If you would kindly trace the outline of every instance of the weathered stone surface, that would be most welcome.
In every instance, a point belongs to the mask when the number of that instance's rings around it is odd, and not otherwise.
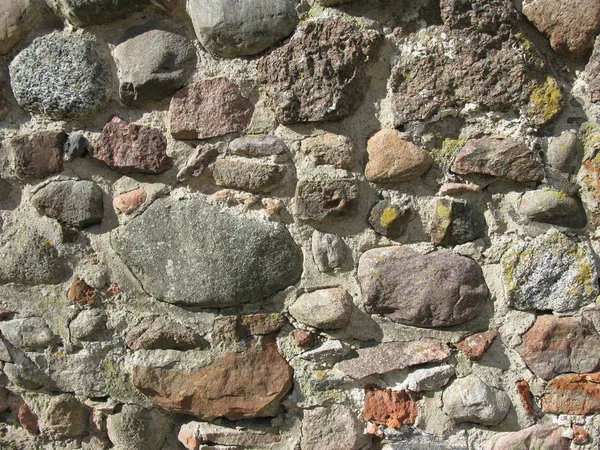
[[[299,280],[302,270],[302,255],[286,229],[251,218],[239,217],[226,213],[196,197],[186,200],[161,199],[156,201],[142,214],[116,230],[112,236],[112,244],[140,281],[148,293],[170,303],[192,304],[207,307],[224,307],[263,299]],[[153,254],[157,250],[161,252],[162,258],[156,259]],[[171,233],[176,228],[179,233]]]
[[[484,174],[520,182],[543,181],[544,173],[542,165],[533,150],[522,143],[509,138],[501,137],[488,137],[486,138],[469,140],[462,149],[452,165],[452,169],[454,173],[465,175],[474,174]]]
[[[86,155],[90,147],[89,141],[87,139],[82,133],[75,132],[70,134],[67,140],[64,144],[63,148],[64,152],[64,158],[66,161],[70,161],[76,158],[82,157]]]
[[[428,368],[418,369],[408,375],[399,388],[402,389],[413,392],[432,391],[440,389],[446,385],[455,372],[453,367],[449,365],[444,365]]]
[[[365,170],[365,176],[369,181],[378,182],[405,182],[418,178],[429,170],[433,160],[426,151],[414,144],[403,139],[398,131],[393,129],[383,129],[370,138],[367,143],[368,161]]]
[[[135,405],[125,404],[119,413],[110,415],[107,417],[106,427],[109,439],[118,449],[135,449],[160,450],[163,446],[169,433],[172,422],[166,415],[155,409],[145,409]]]
[[[305,410],[302,425],[302,436],[300,444],[301,450],[310,450],[314,449],[325,450],[337,450],[342,448],[347,449],[366,450],[371,448],[371,436],[363,434],[363,423],[361,423],[351,409],[344,405],[335,404],[329,408],[319,407],[309,410]]]
[[[437,341],[425,338],[418,341],[404,342],[393,342],[380,344],[375,347],[361,349],[357,350],[358,357],[343,361],[335,367],[354,379],[359,379],[376,374],[384,374],[396,370],[404,369],[411,366],[433,362],[438,362],[446,360],[450,355],[449,349]]]
[[[200,333],[191,328],[182,325],[175,321],[164,316],[149,316],[144,318],[135,326],[129,331],[125,339],[126,345],[134,351],[142,349],[164,349],[187,350],[205,346],[206,342]]]
[[[508,395],[502,391],[491,387],[485,384],[480,378],[472,374],[465,377],[456,379],[443,393],[443,411],[457,422],[472,422],[487,425],[497,425],[504,419],[511,405]]]
[[[314,344],[314,338],[313,333],[305,330],[295,329],[293,332],[294,343],[301,348],[311,348]]]
[[[12,383],[24,389],[33,390],[38,389],[44,385],[46,380],[46,376],[39,367],[23,354],[15,354],[14,363],[5,363],[3,370],[8,379]]]
[[[435,203],[433,213],[431,220],[431,236],[432,242],[438,245],[448,246],[459,245],[481,238],[485,235],[485,220],[482,214],[477,211],[470,203],[447,198],[438,198]]]
[[[69,324],[70,335],[72,339],[79,341],[90,341],[107,331],[107,316],[104,311],[95,309],[91,310],[82,310]]]
[[[206,50],[219,56],[232,57],[257,54],[289,36],[293,31],[298,22],[298,18],[295,8],[296,4],[295,0],[252,0],[241,3],[234,0],[196,0],[188,3],[188,10],[197,36],[201,44]]]
[[[48,217],[54,218],[60,222],[73,227],[82,228],[101,222],[104,216],[103,203],[103,193],[99,186],[90,181],[79,180],[81,181],[70,180],[66,181],[55,181],[46,185],[35,193],[31,198],[31,202],[40,213]]]
[[[529,383],[525,380],[520,380],[515,383],[516,390],[521,400],[521,402],[526,413],[531,415],[535,414],[533,407],[533,396],[530,389]]]
[[[169,169],[172,165],[172,160],[167,155],[167,139],[160,130],[141,125],[131,124],[115,116],[104,126],[101,136],[92,149],[91,156],[103,162],[112,169],[124,174],[133,173],[161,173]]]
[[[327,289],[322,289],[301,295],[289,308],[289,313],[298,321],[310,326],[321,329],[339,329],[345,327],[349,320],[352,312],[352,298],[343,288],[331,288]]]
[[[230,142],[229,147],[233,154],[241,156],[254,157],[281,155],[290,151],[283,140],[275,136],[267,135],[249,135],[234,139]]]
[[[319,221],[332,218],[340,218],[348,215],[356,208],[358,201],[358,188],[356,178],[334,178],[327,176],[317,178],[303,179],[298,182],[294,201],[295,207],[296,217],[302,220],[309,220]]]
[[[16,99],[20,106],[31,113],[40,114],[56,120],[75,118],[90,114],[99,108],[107,98],[107,79],[102,60],[98,57],[91,41],[78,35],[55,33],[38,38],[14,58],[10,66],[11,86]]]
[[[471,360],[477,360],[481,358],[499,334],[497,330],[490,330],[490,331],[478,333],[471,335],[456,344],[456,347],[466,355]]]
[[[183,168],[181,168],[177,174],[177,181],[185,181],[192,177],[198,177],[203,174],[206,169],[215,161],[219,154],[218,148],[216,145],[208,144],[199,145],[191,156],[187,160]]]
[[[517,448],[525,450],[535,450],[539,449],[550,450],[569,450],[571,442],[568,438],[562,436],[563,429],[550,424],[542,424],[529,427],[515,432],[501,433],[493,437],[488,448],[490,450],[513,450]]]
[[[265,433],[226,427],[214,424],[202,422],[188,422],[181,427],[178,436],[178,440],[184,444],[189,450],[197,450],[201,444],[211,444],[232,446],[246,448],[258,448],[281,441],[281,437],[277,434]]]
[[[442,250],[423,255],[416,252],[410,248],[397,246],[367,250],[359,259],[358,276],[366,310],[372,314],[384,314],[395,322],[422,327],[435,327],[456,325],[470,320],[479,314],[485,305],[489,292],[479,265],[471,259]]]
[[[4,341],[0,339],[0,361],[7,362],[13,362],[12,358],[8,349]],[[2,392],[0,389],[0,404],[1,406],[2,405],[1,398]],[[0,413],[2,409],[0,406],[0,407]]]
[[[588,431],[584,429],[584,428],[577,425],[573,425],[572,429],[573,429],[574,434],[572,442],[577,445],[583,445],[587,444],[591,441],[591,437]]]
[[[435,437],[425,434],[412,433],[408,434],[400,433],[389,437],[390,445],[390,450],[467,450],[467,446],[458,444],[456,445],[451,444],[448,439]]]
[[[185,37],[170,31],[144,26],[128,30],[127,39],[115,47],[113,54],[118,70],[120,99],[127,104],[137,104],[149,101],[158,101],[170,96],[183,86],[192,69],[195,59],[195,54],[192,45]]]
[[[242,96],[237,86],[226,78],[219,77],[200,80],[182,89],[173,96],[170,106],[170,132],[175,139],[202,139],[220,136],[230,133],[244,131],[250,123],[254,110],[253,104],[246,98]]]
[[[377,203],[371,210],[368,220],[372,228],[378,233],[392,238],[401,236],[405,232],[409,222],[413,215],[412,211],[408,205],[402,206],[393,204],[388,198]]]
[[[87,433],[89,410],[72,395],[60,395],[53,398],[49,401],[40,418],[40,428],[45,435],[56,435],[60,438],[74,438],[86,435]]]
[[[461,1],[451,0],[441,0],[440,3],[441,16],[443,23],[455,29],[473,28],[481,32],[490,33],[501,33],[506,31],[506,26],[514,24],[518,18],[518,14],[516,8],[510,0],[473,0],[467,3]]]
[[[39,429],[38,418],[36,414],[32,410],[26,402],[22,402],[17,412],[17,417],[20,424],[31,434],[35,435],[39,434]]]
[[[136,210],[146,201],[147,197],[146,191],[142,188],[125,193],[118,196],[113,199],[113,205],[117,210],[126,215],[130,214]]]
[[[519,204],[519,213],[523,216],[534,221],[572,228],[582,228],[586,226],[587,222],[587,218],[586,213],[580,201],[570,196],[564,192],[550,189],[543,189],[541,190],[529,191],[524,193]]]
[[[365,392],[363,414],[363,418],[369,422],[394,428],[399,428],[403,425],[409,425],[415,423],[417,416],[417,405],[408,392],[403,390],[397,391],[390,389],[381,389],[377,387],[366,387]]]
[[[212,174],[216,184],[219,186],[244,190],[257,193],[262,192],[264,193],[272,191],[282,183],[285,172],[282,166],[278,165],[223,158],[215,161]]]
[[[594,49],[585,70],[584,76],[589,86],[591,100],[596,103],[600,102],[600,35],[595,42]]]
[[[75,304],[84,305],[92,305],[99,300],[99,292],[95,289],[88,285],[85,281],[78,278],[75,278],[72,282],[67,292],[67,296],[68,300]]]
[[[315,165],[332,165],[337,168],[341,169],[350,170],[354,167],[355,161],[355,150],[351,139],[345,136],[328,133],[325,134],[307,138],[302,141],[301,146],[301,151],[306,154]]]
[[[346,258],[348,252],[348,248],[342,239],[337,235],[329,233],[325,233],[315,230],[312,235],[312,250],[313,260],[321,272],[329,272],[341,266]]]
[[[130,13],[144,8],[150,5],[150,0],[47,0],[49,5],[60,15],[66,19],[71,23],[79,27],[101,24],[122,18]]]
[[[381,35],[374,30],[361,31],[357,26],[348,21],[332,20],[308,21],[301,25],[289,42],[261,59],[258,64],[259,80],[280,123],[289,123],[337,120],[353,113],[361,103],[369,81],[364,64],[376,57],[381,41]],[[342,49],[337,43],[341,41],[345,42]]]
[[[522,337],[523,342],[517,349],[518,353],[522,356],[529,368],[539,377],[548,380],[562,373],[573,372],[579,373],[586,372],[592,372],[600,369],[600,355],[594,350],[600,347],[600,337],[591,322],[582,317],[566,317],[562,318],[549,315],[539,316],[534,324]]]
[[[581,156],[582,144],[577,134],[573,131],[567,131],[558,136],[552,138],[549,143],[546,155],[547,161],[551,166],[559,170],[567,173],[571,173],[578,168],[577,155]]]
[[[252,314],[254,315],[234,316],[227,316],[219,317],[215,319],[212,331],[212,340],[213,346],[227,345],[231,345],[240,340],[244,340],[252,336],[262,336],[278,332],[287,322],[286,318],[281,314]]]
[[[264,337],[260,348],[254,340],[245,353],[224,352],[214,363],[195,371],[186,373],[173,370],[148,368],[134,365],[132,377],[133,384],[159,406],[173,412],[189,414],[204,420],[211,420],[218,417],[225,417],[231,420],[277,415],[280,401],[292,387],[292,369],[287,362],[278,352],[275,337]]]
[[[536,309],[563,312],[575,310],[586,304],[593,302],[598,295],[597,271],[591,251],[584,245],[553,229],[529,242],[520,242],[504,253],[501,260],[504,280],[504,290],[511,307],[520,310]]]
[[[15,346],[24,350],[31,351],[42,349],[56,343],[56,337],[42,318],[36,317],[28,317],[30,318],[16,319],[0,322],[0,330],[5,338]]]
[[[551,380],[546,386],[546,390],[542,398],[542,410],[547,413],[580,415],[593,414],[600,412],[600,372],[594,372],[596,373],[582,374],[561,375]]]
[[[320,346],[312,350],[310,350],[299,355],[299,358],[309,361],[321,363],[339,362],[343,358],[345,351],[344,347],[341,341],[337,340],[328,340]]]
[[[542,33],[549,38],[552,48],[558,53],[565,56],[576,58],[582,58],[591,47],[593,38],[600,29],[600,4],[592,0],[537,0],[523,6],[523,13],[536,27]]]
[[[9,140],[7,155],[11,170],[16,178],[21,179],[38,178],[42,178],[61,171],[63,167],[62,162],[62,151],[63,145],[67,137],[63,131],[41,131],[33,133],[17,135]]]
[[[8,54],[31,30],[32,26],[30,22],[31,18],[28,12],[31,7],[31,0],[6,0],[3,4],[2,12],[0,10],[0,54]]]
[[[316,3],[323,6],[335,6],[351,2],[354,0],[316,0]]]

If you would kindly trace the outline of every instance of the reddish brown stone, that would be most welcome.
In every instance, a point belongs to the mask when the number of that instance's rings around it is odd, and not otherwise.
[[[293,332],[294,342],[295,340],[296,345],[302,348],[308,348],[312,346],[314,341],[312,333],[304,330],[295,329]]]
[[[113,205],[116,209],[125,214],[129,214],[136,210],[140,206],[146,201],[147,197],[146,191],[140,188],[115,197],[113,201]]]
[[[142,349],[152,350],[157,349],[164,349],[187,350],[206,346],[206,342],[201,334],[194,330],[164,316],[149,316],[144,318],[134,327],[129,331],[124,341],[128,347],[135,351]]]
[[[30,433],[35,435],[40,433],[39,432],[38,417],[30,408],[24,401],[20,406],[17,413],[17,417],[21,425]]]
[[[237,316],[227,316],[216,318],[214,322],[212,334],[213,343],[217,344],[223,342],[233,342],[239,339],[243,339],[251,336],[266,335],[277,332],[285,325],[286,321],[285,317],[280,314],[253,314],[255,315]]]
[[[133,173],[161,173],[169,169],[172,165],[172,160],[166,155],[167,141],[161,130],[141,125],[131,124],[117,117],[113,117],[105,126],[99,139],[94,146],[91,152],[92,157],[102,161],[112,169],[124,174]]]
[[[564,375],[551,379],[546,388],[546,392],[542,398],[542,410],[547,413],[580,415],[600,413],[600,372],[586,374]]]
[[[80,304],[85,305],[85,304],[92,305],[98,300],[99,294],[97,290],[91,287],[84,281],[78,278],[75,278],[72,283],[67,293],[68,300],[76,304]]]
[[[577,445],[584,445],[590,442],[590,434],[584,428],[577,425],[573,425],[573,430],[574,434],[572,442]]]
[[[365,396],[363,414],[364,419],[375,424],[384,425],[394,428],[398,428],[403,425],[414,424],[417,417],[417,408],[416,404],[410,396],[407,391],[395,391],[391,389],[381,389],[377,387],[369,386],[365,388]]]
[[[527,414],[534,414],[533,405],[533,399],[529,384],[526,380],[520,380],[516,382],[516,388],[517,392],[521,399],[524,409]]]
[[[245,130],[250,123],[254,110],[253,104],[246,98],[242,96],[237,86],[229,80],[221,77],[201,80],[180,90],[173,96],[170,106],[170,130],[173,137],[177,139],[203,139]]]
[[[474,334],[468,337],[455,345],[460,350],[471,360],[476,360],[480,359],[488,348],[490,347],[494,340],[499,334],[497,330],[490,330],[490,331]]]
[[[148,396],[152,402],[161,407],[173,412],[193,415],[203,420],[211,420],[218,417],[225,417],[231,420],[273,416],[277,414],[280,401],[292,387],[293,369],[278,352],[274,335],[263,338],[261,347],[253,339],[245,353],[224,352],[211,364],[196,371],[187,373],[173,370],[148,368],[141,366],[133,366],[132,383],[142,392]]]
[[[43,131],[24,135],[17,135],[10,140],[8,145],[13,161],[13,167],[15,175],[18,179],[37,178],[43,178],[62,170],[62,157],[63,145],[67,138],[67,134],[62,131]]]

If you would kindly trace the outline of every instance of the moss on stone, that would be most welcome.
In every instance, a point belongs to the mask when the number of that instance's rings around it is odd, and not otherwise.
[[[532,122],[536,124],[541,125],[548,123],[559,115],[563,108],[563,98],[562,93],[558,84],[554,78],[548,76],[543,84],[538,81],[533,82],[532,89],[529,98],[529,103],[527,109],[527,114]]]

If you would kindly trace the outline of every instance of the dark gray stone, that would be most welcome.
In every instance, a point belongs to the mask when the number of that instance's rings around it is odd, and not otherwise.
[[[151,4],[151,0],[47,0],[48,4],[54,9],[56,13],[68,20],[72,24],[81,27],[91,25],[97,25],[122,18],[135,11],[140,10]]]
[[[377,203],[371,210],[368,221],[371,226],[377,233],[390,237],[399,237],[406,231],[408,224],[413,215],[410,207],[404,206],[394,205],[388,198]]]
[[[83,134],[79,133],[70,134],[63,147],[63,156],[65,160],[69,161],[79,157],[82,157],[86,155],[90,146],[89,142]]]
[[[595,41],[593,52],[587,65],[586,66],[584,75],[590,89],[590,95],[592,102],[596,103],[600,102],[600,36],[598,36]]]
[[[233,188],[257,193],[261,192],[265,193],[273,190],[279,186],[282,182],[285,174],[283,167],[279,165],[261,163],[242,160],[224,159],[217,159],[213,167],[213,178],[218,186]]]
[[[329,272],[341,266],[346,258],[348,253],[348,248],[342,239],[337,235],[329,233],[325,233],[315,230],[312,236],[312,252],[315,263],[321,272]]]
[[[431,221],[431,234],[432,242],[439,245],[448,246],[458,245],[478,239],[484,236],[485,232],[485,220],[482,214],[477,211],[470,203],[466,202],[458,201],[448,198],[438,198],[435,203],[433,215]]]
[[[234,216],[206,203],[200,197],[185,200],[161,199],[156,201],[142,214],[114,231],[112,235],[112,245],[136,276],[148,293],[166,302],[207,307],[223,307],[261,300],[298,281],[302,271],[302,254],[285,228],[250,218]],[[154,256],[158,251],[163,256],[158,259]]]
[[[529,191],[524,193],[519,204],[519,213],[523,216],[533,221],[552,224],[565,227],[581,229],[587,225],[587,215],[580,201],[570,196],[564,192],[548,189]]]
[[[326,176],[319,178],[299,180],[296,189],[295,198],[296,216],[301,220],[308,220],[319,221],[332,218],[340,218],[348,215],[356,208],[358,201],[358,187],[356,179],[352,178],[333,178]]]
[[[275,136],[268,135],[250,136],[251,135],[233,139],[229,145],[229,147],[233,154],[241,156],[255,157],[280,155],[290,151],[284,141]]]

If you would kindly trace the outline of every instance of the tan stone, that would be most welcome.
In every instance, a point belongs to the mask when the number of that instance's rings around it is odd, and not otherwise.
[[[31,30],[32,26],[31,21],[31,14],[27,14],[31,7],[31,0],[3,0],[0,10],[0,54],[5,54],[11,51],[15,45],[21,41]]]

